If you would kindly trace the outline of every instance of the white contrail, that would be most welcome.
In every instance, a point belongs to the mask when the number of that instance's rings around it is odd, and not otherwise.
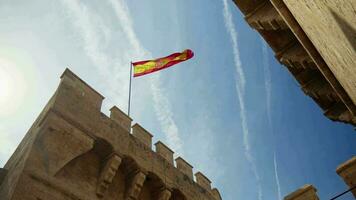
[[[101,76],[105,77],[105,82],[109,98],[116,102],[121,107],[126,107],[126,97],[121,94],[128,94],[127,88],[128,88],[127,76],[129,68],[125,67],[129,61],[127,61],[123,58],[116,60],[105,52],[104,49],[107,48],[104,41],[106,36],[112,34],[112,30],[100,22],[101,18],[90,11],[86,5],[75,0],[61,0],[67,9],[70,18],[78,32],[83,43],[83,47],[87,56],[97,69]]]
[[[239,50],[237,38],[237,32],[233,23],[232,16],[228,4],[227,0],[223,0],[224,8],[223,12],[225,23],[226,29],[230,36],[232,43],[233,53],[235,66],[237,74],[235,78],[236,82],[236,89],[240,107],[240,114],[243,136],[243,142],[245,151],[245,155],[252,168],[253,173],[256,179],[257,184],[258,200],[262,200],[263,195],[262,192],[261,179],[258,172],[256,164],[251,152],[249,138],[249,133],[245,108],[244,96],[245,94],[245,77],[241,63],[240,55]]]
[[[121,0],[108,0],[114,11],[122,33],[125,37],[121,42],[128,43],[122,51],[120,51],[122,56],[118,57],[110,56],[103,50],[107,48],[105,41],[106,37],[118,34],[104,24],[102,18],[93,11],[88,8],[84,3],[76,0],[61,0],[67,8],[75,26],[77,27],[84,43],[84,48],[86,53],[100,73],[104,77],[109,90],[110,96],[123,107],[127,106],[126,101],[126,97],[119,94],[127,94],[128,85],[127,76],[129,68],[127,64],[133,59],[141,59],[151,57],[151,53],[146,50],[141,44],[137,37],[133,28],[132,22],[128,8],[125,2]],[[164,90],[160,84],[160,79],[158,73],[149,80],[152,91],[155,111],[161,126],[169,145],[178,153],[182,153],[182,144],[177,126],[173,118],[170,103],[168,99],[164,94]]]
[[[173,114],[171,110],[171,106],[169,101],[168,98],[163,95],[162,87],[159,80],[159,74],[157,74],[151,78],[151,87],[153,94],[153,98],[155,103],[154,107],[155,109],[156,115],[161,124],[162,128],[166,135],[165,135],[169,146],[173,148],[173,150],[183,156],[184,152],[182,146],[182,141],[179,136],[179,133],[178,128],[173,119]]]
[[[269,125],[271,126],[271,96],[272,90],[271,79],[271,75],[268,57],[267,46],[266,42],[261,38],[262,44],[262,57],[264,73],[265,83],[266,100],[267,112],[267,117]]]
[[[274,171],[276,180],[277,188],[278,199],[281,200],[282,200],[281,190],[280,183],[278,175],[278,168],[276,158],[275,152],[274,154]]]
[[[274,138],[271,114],[271,104],[272,84],[272,79],[271,74],[268,57],[267,46],[266,42],[261,38],[262,44],[262,58],[264,71],[265,81],[266,102],[267,112],[267,118],[269,127],[272,132]],[[276,155],[275,149],[273,154],[274,164],[274,172],[277,189],[277,193],[278,197],[279,200],[282,200],[280,182],[278,175],[278,169]]]
[[[150,84],[153,95],[154,107],[156,115],[161,125],[163,131],[167,140],[168,144],[174,151],[178,153],[183,154],[182,145],[182,140],[180,139],[179,132],[178,128],[173,118],[173,114],[171,110],[171,106],[168,98],[164,94],[165,92],[162,87],[159,74],[154,74],[150,80]],[[132,21],[127,6],[124,1],[120,0],[109,0],[114,10],[116,15],[119,22],[122,26],[123,30],[128,37],[129,42],[134,48],[136,53],[146,52],[142,46],[137,38],[132,25]],[[141,59],[146,57],[142,56]]]

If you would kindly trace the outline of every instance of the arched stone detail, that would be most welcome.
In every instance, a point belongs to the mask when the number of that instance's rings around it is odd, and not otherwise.
[[[43,163],[43,165],[37,167],[43,167],[45,172],[52,176],[53,176],[73,159],[83,154],[93,148],[94,140],[79,130],[74,128],[69,128],[65,129],[61,127],[57,127],[54,125],[46,128],[39,136],[36,140],[33,153],[35,157],[43,161],[37,163]]]
[[[187,199],[183,193],[179,190],[177,189],[173,189],[171,197],[169,200],[187,200]]]
[[[105,185],[104,189],[107,189],[112,180],[115,175],[118,168],[121,162],[121,160],[118,156],[114,156],[114,161],[112,158],[113,153],[113,149],[111,145],[106,141],[102,139],[97,139],[94,143],[93,148],[86,152],[80,155],[73,159],[69,162],[61,169],[56,173],[55,177],[60,180],[65,182],[65,183],[69,188],[72,187],[80,190],[85,191],[86,196],[92,197],[98,192],[98,188],[101,188],[102,194],[104,194],[103,185]],[[104,172],[106,169],[107,173]]]
[[[97,189],[96,193],[98,197],[103,197],[109,187],[113,182],[114,177],[118,174],[119,176],[118,170],[122,160],[120,156],[114,153],[110,155],[106,158],[106,159],[102,165],[100,175],[98,180]]]
[[[91,196],[95,194],[97,182],[97,178],[100,172],[100,158],[93,149],[85,153],[72,160],[58,172],[55,177],[66,183],[64,185],[68,186],[68,188],[73,188],[74,190],[85,191],[83,193]]]
[[[161,179],[156,175],[150,172],[149,172],[143,185],[142,191],[139,196],[138,200],[169,200],[171,193],[166,187]]]
[[[127,200],[136,200],[140,194],[145,180],[146,178],[146,173],[145,173],[140,169],[135,160],[130,157],[124,157],[122,161],[121,169],[124,174],[125,174],[125,192],[124,199]]]
[[[126,176],[122,168],[122,161],[121,164],[117,171],[116,171],[115,175],[112,180],[112,181],[109,185],[102,198],[104,200],[124,200],[125,198],[126,184]]]

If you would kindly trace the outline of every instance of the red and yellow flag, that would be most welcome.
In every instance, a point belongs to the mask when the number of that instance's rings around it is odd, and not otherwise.
[[[187,49],[182,52],[178,53],[174,53],[166,57],[160,58],[153,60],[149,60],[136,62],[132,63],[134,68],[134,75],[132,76],[136,77],[151,73],[157,71],[164,69],[176,64],[187,60],[193,57],[194,53],[189,49]]]

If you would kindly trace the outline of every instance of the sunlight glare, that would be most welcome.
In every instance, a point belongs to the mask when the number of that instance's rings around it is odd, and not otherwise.
[[[7,117],[16,114],[19,110],[25,100],[26,86],[25,80],[25,76],[13,62],[0,58],[0,117]]]

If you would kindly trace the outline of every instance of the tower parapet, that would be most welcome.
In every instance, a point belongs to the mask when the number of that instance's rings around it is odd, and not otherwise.
[[[2,171],[6,171],[4,178],[0,178],[0,199],[26,199],[30,197],[36,199],[123,199],[127,200],[140,199],[156,199],[160,200],[181,199],[214,200],[220,200],[221,196],[216,188],[211,189],[209,180],[199,172],[195,183],[193,176],[192,166],[182,158],[176,158],[176,168],[173,159],[174,152],[162,142],[155,143],[156,151],[152,151],[152,134],[137,123],[131,127],[132,119],[115,106],[110,109],[110,118],[101,112],[101,107],[104,97],[97,92],[67,68],[61,77],[61,81],[58,88],[53,96],[7,163]],[[132,134],[129,132],[132,127]]]
[[[355,187],[356,185],[356,156],[353,156],[352,158],[339,166],[338,167],[336,170],[337,174],[341,177],[342,177],[346,184],[351,188]],[[356,199],[356,189],[352,190],[352,192]]]
[[[314,186],[307,184],[295,191],[285,197],[284,200],[319,200],[319,199],[316,193],[317,191],[314,187]]]
[[[167,162],[173,165],[174,165],[174,161],[173,158],[174,152],[162,142],[160,141],[159,141],[155,143],[156,151],[159,155],[161,155],[165,160],[166,158]]]

